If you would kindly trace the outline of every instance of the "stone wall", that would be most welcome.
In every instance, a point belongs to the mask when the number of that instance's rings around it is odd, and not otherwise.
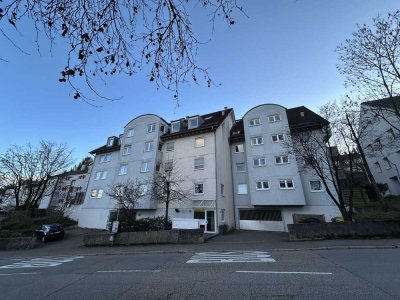
[[[195,244],[204,243],[203,229],[174,229],[170,230],[135,232],[122,232],[115,235],[110,233],[92,234],[86,234],[84,237],[84,246],[96,246],[119,245],[127,245],[150,244]]]
[[[28,237],[20,237],[18,238],[8,238],[0,239],[0,250],[11,250],[28,249],[35,248],[41,242],[38,242],[36,238]]]
[[[357,238],[380,237],[400,237],[400,222],[385,222],[351,222],[329,223],[320,223],[298,224],[288,224],[289,236],[290,240],[302,240],[325,239],[348,238]]]

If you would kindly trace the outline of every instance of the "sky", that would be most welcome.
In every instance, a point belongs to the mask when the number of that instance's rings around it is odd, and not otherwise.
[[[195,9],[192,21],[196,35],[203,41],[208,41],[199,48],[198,61],[201,66],[208,67],[212,77],[220,86],[207,88],[206,84],[181,87],[179,107],[173,100],[172,93],[162,89],[157,90],[143,74],[136,77],[117,76],[109,79],[101,88],[107,96],[122,99],[115,101],[98,101],[95,106],[73,99],[71,88],[58,82],[60,71],[65,64],[66,47],[60,42],[50,50],[46,40],[42,40],[40,52],[37,51],[30,25],[23,24],[19,34],[15,34],[15,41],[29,54],[23,54],[5,40],[0,38],[0,56],[9,62],[0,62],[0,153],[4,153],[12,144],[23,145],[29,142],[35,146],[42,139],[67,144],[74,151],[73,156],[78,160],[88,155],[90,151],[105,144],[107,136],[122,134],[125,125],[136,116],[147,113],[157,114],[169,121],[190,115],[204,114],[220,110],[226,106],[234,108],[236,118],[240,118],[252,107],[265,103],[276,103],[289,108],[302,105],[314,110],[327,101],[338,99],[346,93],[343,83],[345,78],[337,71],[338,55],[335,51],[336,47],[350,37],[357,24],[370,24],[373,18],[400,9],[399,0],[238,0],[243,6],[247,16],[237,13],[235,26],[229,28],[224,22],[217,22],[213,31],[207,15],[201,8]]]

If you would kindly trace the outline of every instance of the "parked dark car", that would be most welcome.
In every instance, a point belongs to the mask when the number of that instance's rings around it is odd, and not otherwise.
[[[54,239],[60,239],[64,238],[64,231],[63,227],[59,224],[45,224],[47,225],[42,225],[41,229],[35,230],[35,236],[43,242]]]

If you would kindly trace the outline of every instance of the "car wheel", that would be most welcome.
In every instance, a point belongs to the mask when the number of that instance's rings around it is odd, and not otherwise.
[[[41,240],[44,244],[46,241],[46,237],[43,236]]]

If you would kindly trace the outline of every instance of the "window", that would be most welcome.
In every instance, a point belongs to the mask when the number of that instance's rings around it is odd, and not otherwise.
[[[269,190],[269,182],[267,181],[256,181],[256,190]]]
[[[310,188],[311,192],[322,192],[323,190],[322,182],[319,180],[311,180],[310,183]]]
[[[94,190],[91,190],[90,198],[96,198],[97,194],[97,190],[96,189],[92,189]]]
[[[200,137],[202,138],[195,138],[195,147],[204,147],[205,143],[204,138]]]
[[[246,164],[244,163],[236,163],[236,172],[246,172]]]
[[[240,153],[244,152],[244,146],[243,144],[239,144],[235,146],[235,153]]]
[[[224,194],[224,184],[221,184],[220,187],[220,192],[223,197]]]
[[[123,175],[127,174],[128,169],[128,165],[122,165],[120,166],[119,175]]]
[[[102,188],[101,190],[100,188],[97,193],[97,197],[95,198],[102,198],[103,192]]]
[[[147,125],[147,133],[150,133],[155,132],[156,128],[156,124],[154,123],[152,124]]]
[[[258,118],[253,119],[249,120],[249,125],[250,127],[259,126],[260,124],[260,119]]]
[[[178,122],[172,122],[171,125],[171,133],[178,132],[180,131],[180,121],[176,121]]]
[[[142,162],[141,168],[140,172],[144,173],[145,172],[149,172],[151,168],[151,162]]]
[[[279,185],[280,189],[294,189],[294,185],[293,180],[289,179],[284,179],[286,180],[281,180],[279,181]]]
[[[194,186],[194,194],[197,195],[204,194],[204,184],[202,183],[195,183]]]
[[[237,187],[237,193],[240,194],[248,194],[247,184],[238,184]]]
[[[194,170],[203,170],[204,168],[204,157],[200,157],[202,158],[195,158],[194,161]]]
[[[129,155],[131,152],[131,146],[130,145],[128,146],[124,146],[122,155]]]
[[[164,170],[167,171],[171,171],[173,168],[173,161],[171,160],[169,160],[165,162],[164,165]]]
[[[140,187],[140,196],[144,196],[144,195],[148,194],[150,188],[149,184],[142,184]]]
[[[96,172],[96,175],[94,180],[106,179],[107,175],[108,172],[106,171],[100,171]]]
[[[378,173],[381,173],[382,171],[381,167],[379,163],[380,162],[375,162],[375,168]]]
[[[194,117],[196,118],[190,118],[189,121],[189,129],[198,127],[198,117]]]
[[[284,141],[285,139],[285,138],[284,134],[274,134],[276,135],[272,135],[272,142],[276,143],[279,142]]]
[[[285,164],[289,163],[289,161],[288,156],[276,156],[275,159],[275,163],[278,164]]]
[[[263,138],[261,137],[252,137],[251,140],[251,145],[262,145],[263,143]]]
[[[128,129],[127,134],[127,136],[128,138],[134,136],[134,129],[132,128],[133,129]]]
[[[154,147],[154,146],[153,142],[146,142],[144,147],[144,151],[147,152],[153,151]]]
[[[253,158],[253,163],[255,167],[259,167],[267,165],[266,164],[266,159],[264,158],[255,158],[254,160]]]
[[[281,121],[281,117],[280,114],[275,114],[277,115],[272,115],[268,116],[268,119],[270,123],[272,123],[276,122]]]
[[[111,154],[104,154],[100,156],[100,163],[102,163],[109,162],[111,159]]]
[[[113,146],[114,142],[114,137],[110,137],[112,138],[108,138],[107,145],[108,147]]]
[[[119,145],[123,144],[124,140],[124,135],[122,134],[120,134],[118,140],[118,145]]]
[[[384,161],[386,166],[384,167],[388,170],[389,169],[391,169],[391,164],[388,158],[386,157],[382,159],[384,160],[382,161]]]
[[[174,151],[174,142],[169,142],[167,143],[166,144],[166,151]]]
[[[165,133],[165,127],[166,126],[162,125],[160,127],[160,132]]]

